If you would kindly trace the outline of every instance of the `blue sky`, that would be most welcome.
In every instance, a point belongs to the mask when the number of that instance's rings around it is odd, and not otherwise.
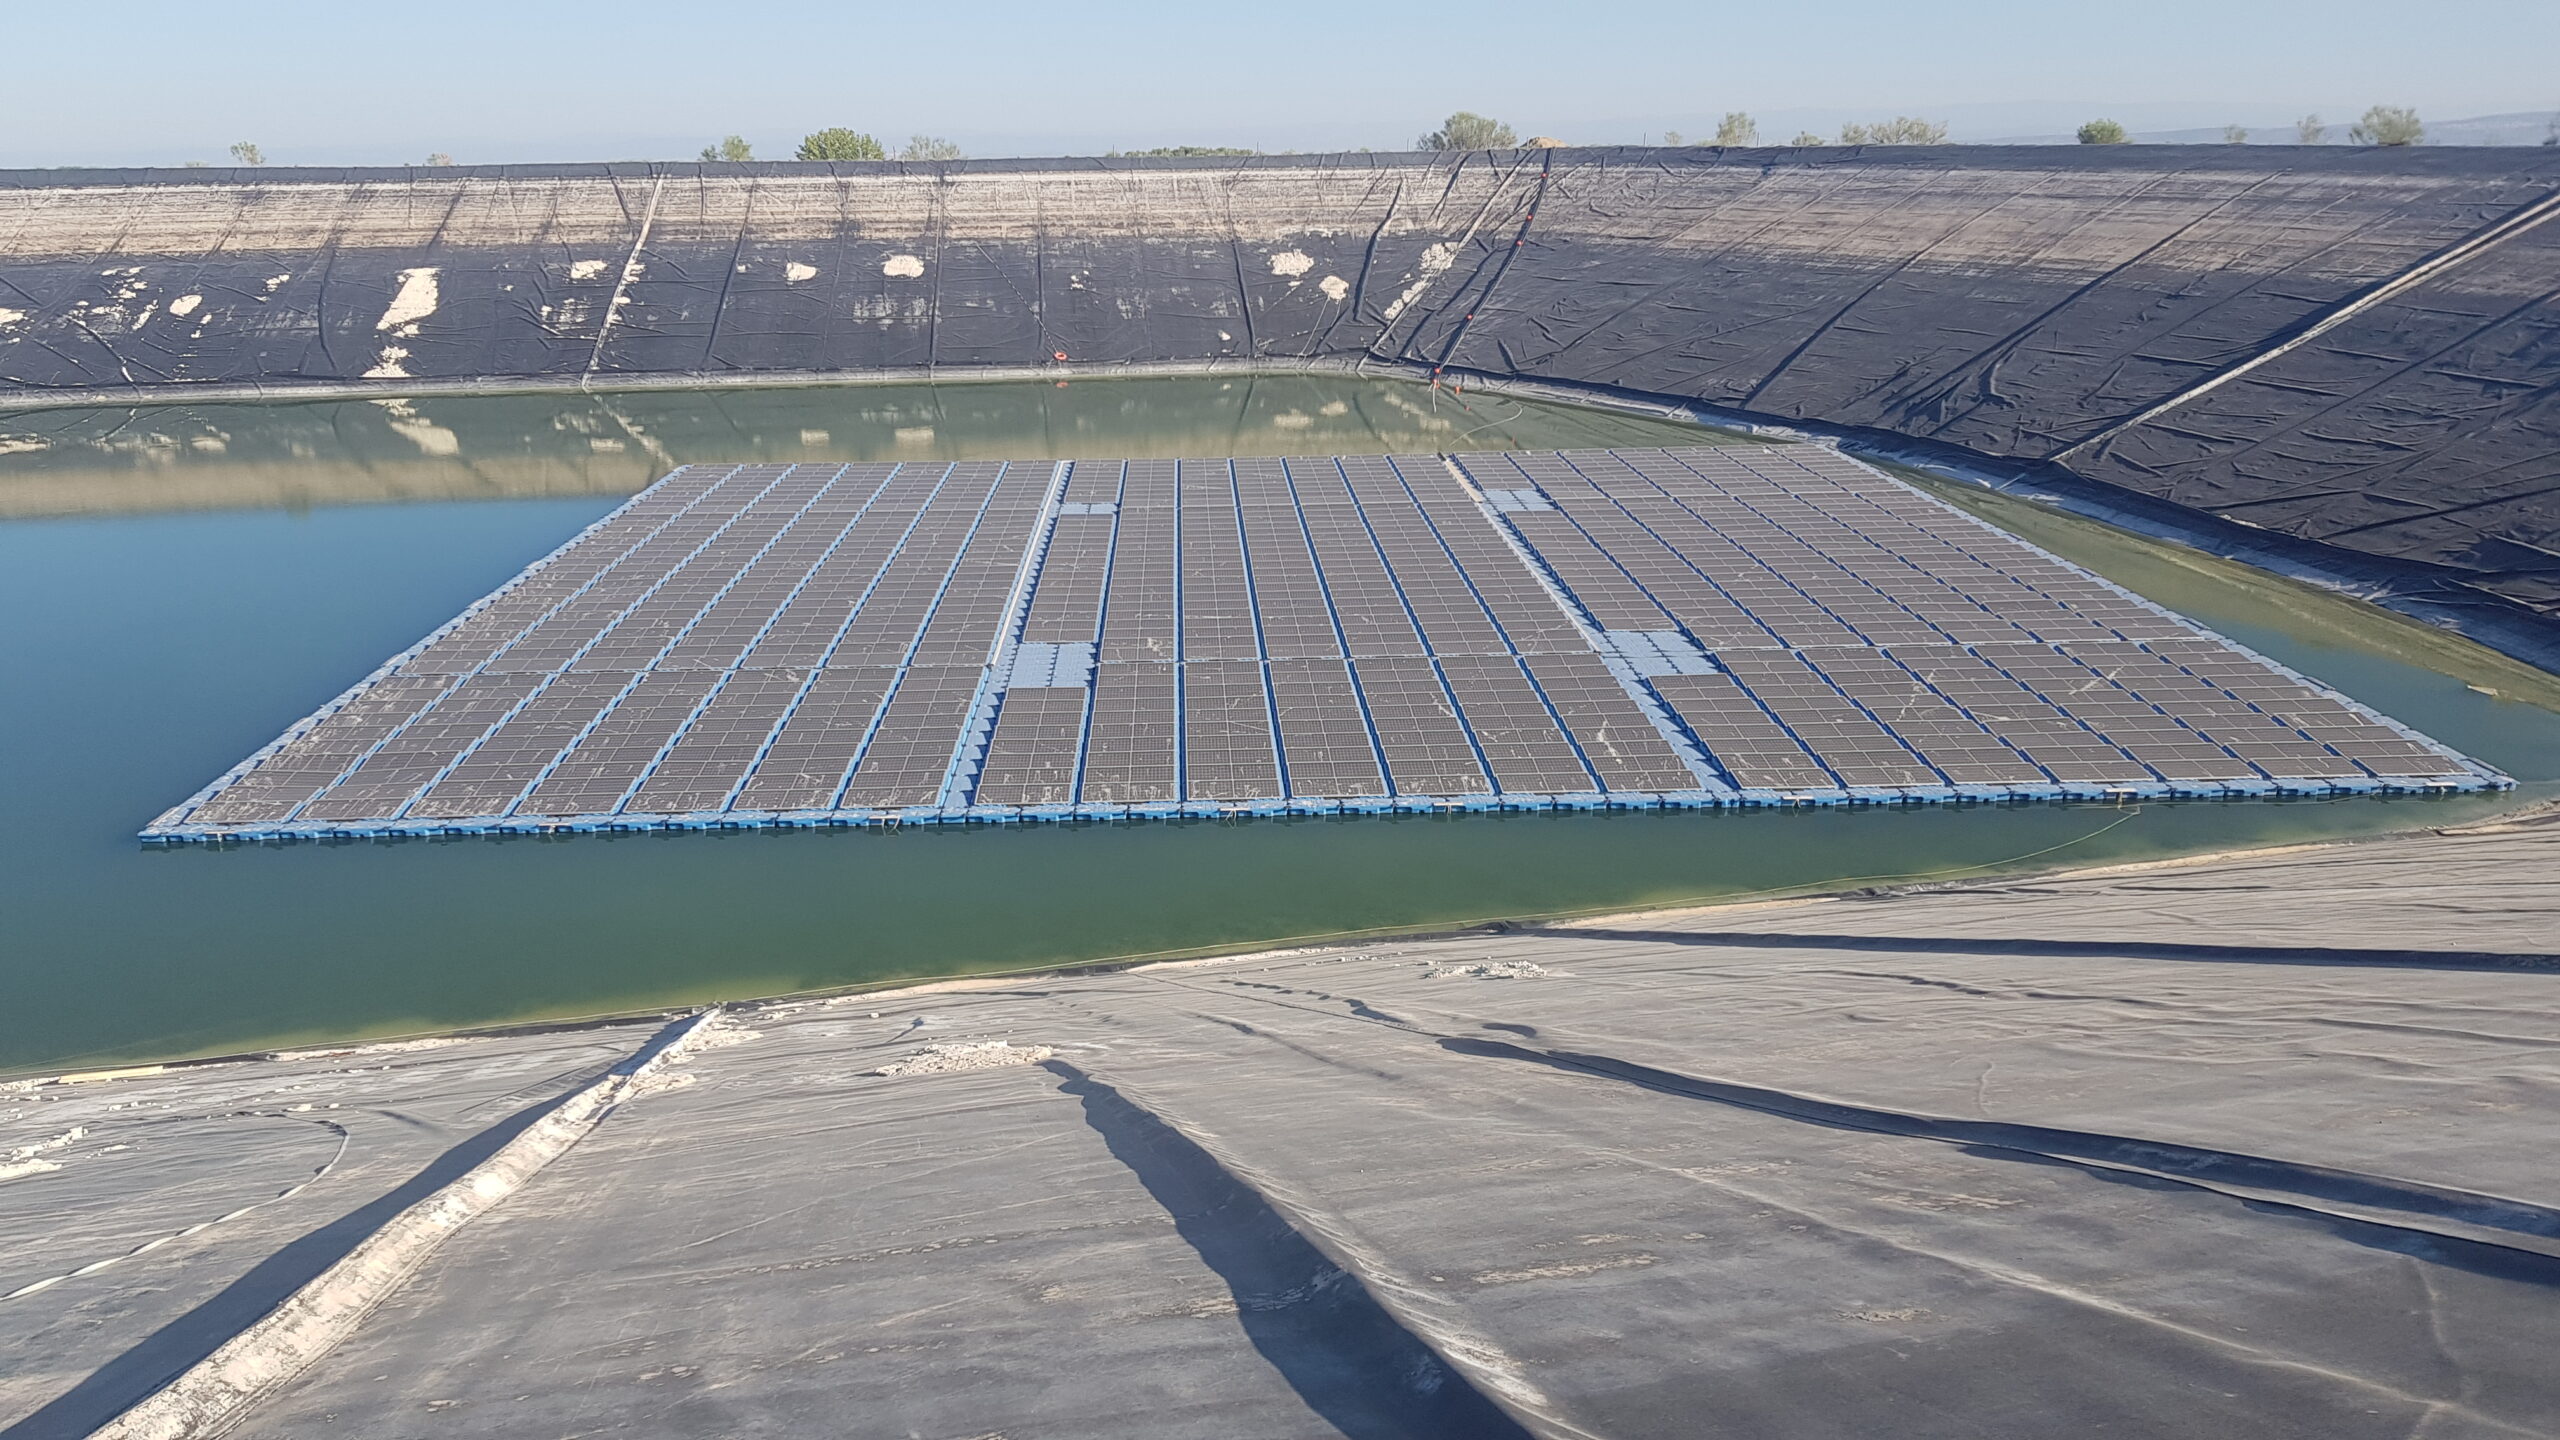
[[[230,140],[256,139],[274,163],[404,163],[441,150],[467,162],[683,157],[732,130],[779,159],[806,130],[843,123],[897,142],[915,131],[946,135],[979,155],[1060,154],[1183,143],[1298,149],[1401,146],[1457,107],[1494,114],[1530,133],[1600,144],[1708,131],[1723,110],[1751,110],[1770,139],[1903,112],[1950,120],[1958,140],[2049,133],[2102,113],[2141,130],[2235,123],[2268,128],[2312,109],[2341,124],[2373,102],[2414,105],[2432,119],[2560,108],[2560,0],[2330,0],[2306,3],[1828,0],[1818,5],[1679,3],[1429,5],[1276,0],[1178,5],[1119,3],[720,6],[665,3],[190,3],[12,6],[9,82],[0,96],[0,166],[219,162]]]

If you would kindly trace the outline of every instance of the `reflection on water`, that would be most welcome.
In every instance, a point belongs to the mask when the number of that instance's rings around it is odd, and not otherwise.
[[[2529,781],[2524,796],[1728,813],[1603,814],[464,840],[144,850],[134,830],[585,524],[674,459],[897,454],[901,444],[948,455],[1214,454],[1695,441],[1698,432],[1607,413],[1448,400],[1397,383],[1237,379],[650,396],[637,424],[664,457],[597,429],[587,401],[495,399],[250,407],[12,418],[12,433],[48,423],[61,445],[0,456],[0,491],[25,513],[127,511],[0,522],[0,921],[0,1070],[90,1064],[601,1012],[944,974],[1893,880],[2128,859],[2463,821],[2559,790],[2560,716],[2528,703],[2517,668],[2461,641],[2399,626],[2370,608],[2044,511],[2007,517],[2038,539]],[[448,496],[403,506],[316,501]],[[448,441],[401,432],[393,423],[437,426]]]
[[[440,499],[630,494],[681,463],[1147,457],[1372,453],[1647,443],[1711,443],[1719,437],[1691,426],[1506,398],[1456,395],[1407,382],[1304,376],[1235,377],[485,396],[67,410],[0,416],[0,517]]]

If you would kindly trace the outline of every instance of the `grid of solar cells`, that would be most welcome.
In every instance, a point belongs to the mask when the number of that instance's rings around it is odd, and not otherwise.
[[[1114,541],[1108,564],[1088,740],[1077,801],[1110,805],[1159,805],[1182,800],[1181,731],[1179,546],[1178,462],[1134,460],[1108,467],[1118,475]],[[1104,465],[1081,461],[1070,469],[1069,492],[1090,483],[1099,492]],[[1064,642],[1078,637],[1054,631],[1050,638]],[[1000,712],[997,735],[1002,741],[1006,722]],[[1043,601],[1035,590],[1034,613]]]
[[[984,804],[1133,804],[1486,795],[1692,790],[1701,783],[1625,690],[1591,660],[1588,640],[1438,457],[1077,464],[1064,493],[1085,497],[1057,519],[1059,569],[1044,564],[1021,639],[1046,645],[1101,641],[1080,780],[1068,799],[1052,773],[1026,780],[1030,732],[1056,733],[1061,702],[1044,697],[1001,711],[975,799]],[[1137,667],[1166,662],[1172,675]]]
[[[1527,571],[1469,505],[1434,456],[1342,459],[1337,462],[1355,504],[1359,508],[1494,785],[1505,792],[1573,794],[1601,788],[1556,714],[1532,681],[1500,619],[1506,616],[1521,629],[1520,647],[1556,648],[1549,619],[1531,606],[1541,600],[1559,628],[1571,627]],[[1463,557],[1473,557],[1483,571],[1481,583],[1471,579]]]
[[[1656,676],[1649,683],[1697,737],[1734,784],[1746,790],[1789,792],[1818,790],[1840,784],[1838,777],[1822,767],[1807,747],[1766,705],[1728,673]]]
[[[1901,796],[2222,793],[2504,783],[2491,773],[2015,539],[1821,446],[1181,461],[702,466],[678,470],[301,725],[146,834],[279,834],[960,815],[1527,803],[1745,803]]]
[[[1454,457],[1481,488],[1507,497],[1497,510],[1595,625],[1632,629],[1654,609],[1677,618],[1731,678],[1729,685],[1658,676],[1648,683],[1736,784],[1747,789],[1804,788],[1811,759],[1843,786],[1896,788],[2124,785],[2279,787],[2314,781],[2399,781],[2461,774],[2461,762],[2106,584],[1823,447],[1793,446]],[[2284,713],[2289,702],[2325,726]]]

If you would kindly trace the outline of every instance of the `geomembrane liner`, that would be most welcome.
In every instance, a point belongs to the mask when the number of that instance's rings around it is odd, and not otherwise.
[[[2509,785],[2499,773],[1856,461],[1814,444],[1686,449],[1278,459],[689,466],[669,475],[146,829],[149,840],[1430,810],[1750,805],[2471,790]]]

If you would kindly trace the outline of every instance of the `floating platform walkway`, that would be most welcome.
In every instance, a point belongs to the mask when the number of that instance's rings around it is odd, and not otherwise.
[[[2492,769],[1831,449],[1797,445],[1271,459],[689,466],[667,476],[145,829],[150,841],[1491,810],[1759,806],[2482,790],[2512,783]]]

